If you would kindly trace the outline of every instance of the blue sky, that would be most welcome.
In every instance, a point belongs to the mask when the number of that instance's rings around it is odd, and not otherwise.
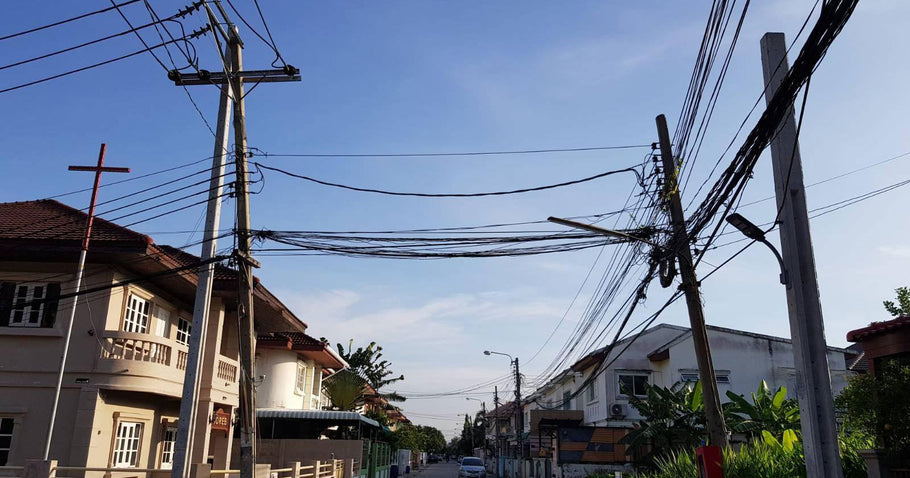
[[[301,83],[262,85],[247,97],[249,145],[274,153],[384,153],[562,148],[650,143],[656,140],[654,116],[665,112],[674,128],[709,7],[708,2],[280,2],[263,0],[263,10],[283,56],[302,71]],[[488,348],[527,358],[534,354],[568,307],[598,252],[591,251],[526,258],[406,262],[332,257],[265,258],[258,275],[310,325],[310,334],[344,342],[377,340],[406,380],[401,389],[422,392],[447,391],[504,375],[507,361],[481,355]],[[108,164],[131,166],[135,176],[210,156],[213,138],[180,88],[174,87],[151,56],[146,55],[2,95],[2,201],[37,199],[89,186],[90,175],[66,172],[67,164],[92,164],[100,142],[108,143]],[[905,115],[910,102],[905,85],[909,70],[902,47],[910,38],[904,24],[910,8],[904,1],[863,1],[813,78],[800,142],[808,184],[910,151]],[[397,229],[541,220],[548,216],[593,214],[620,208],[633,182],[622,175],[548,192],[482,199],[435,199],[379,197],[296,182],[272,173],[252,204],[253,224],[261,228],[307,230]],[[887,317],[880,303],[908,281],[903,274],[910,261],[902,208],[907,192],[901,189],[814,220],[812,229],[829,344],[846,346],[845,331]],[[431,192],[467,192],[516,188],[563,181],[638,163],[645,150],[519,156],[451,158],[269,158],[265,163],[331,181],[386,189]],[[784,31],[790,40],[814,2],[801,0],[753,2],[694,178],[700,183],[762,89],[758,41],[765,31]],[[703,284],[708,323],[783,336],[789,333],[784,292],[777,282],[777,265],[768,251],[754,246]],[[126,29],[117,13],[108,13],[0,43],[0,57],[12,62]],[[127,36],[26,66],[0,70],[0,89],[141,49],[135,37]],[[814,187],[807,192],[810,209],[910,178],[910,156]],[[81,2],[29,2],[7,7],[0,33],[17,31],[110,5],[97,0]],[[477,409],[475,403],[452,398],[408,401],[404,408],[418,423],[433,424],[449,436],[460,423],[456,414]],[[160,243],[188,243],[202,211],[197,208],[136,226]],[[539,373],[567,338],[592,293],[587,286],[548,346],[524,370],[530,377]],[[246,68],[267,68],[274,55],[243,26]],[[765,155],[747,191],[745,202],[771,196],[770,161]],[[199,85],[190,89],[208,122],[214,122],[218,92]],[[105,188],[100,199],[119,196],[176,175],[167,175]],[[210,35],[195,41],[202,67],[218,70]],[[759,224],[771,220],[775,212],[770,201],[739,210]],[[681,302],[667,311],[660,320],[685,325],[687,321]],[[234,0],[244,17],[262,31],[250,0]],[[169,15],[185,4],[168,0],[152,1],[158,15]],[[141,3],[124,8],[135,25],[149,20]],[[667,293],[654,287],[642,314],[654,311]],[[717,265],[737,249],[729,247],[710,252],[706,261]],[[61,198],[77,208],[88,203],[86,194]],[[201,25],[196,15],[184,22],[189,29]],[[150,29],[144,33],[150,44],[159,41]]]

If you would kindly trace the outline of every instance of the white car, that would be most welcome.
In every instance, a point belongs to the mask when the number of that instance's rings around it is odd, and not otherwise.
[[[486,478],[486,471],[482,459],[475,457],[465,457],[461,460],[458,474],[459,478]]]

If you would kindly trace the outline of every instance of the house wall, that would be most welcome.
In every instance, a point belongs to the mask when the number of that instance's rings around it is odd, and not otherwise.
[[[187,305],[178,305],[174,299],[152,287],[129,285],[83,296],[78,301],[50,454],[64,466],[109,466],[117,416],[134,417],[150,425],[144,428],[139,467],[158,466],[159,453],[158,446],[161,419],[176,418],[185,370],[178,366],[180,352],[187,348],[176,341],[178,317],[192,318]],[[23,465],[26,460],[42,458],[50,417],[69,309],[72,303],[72,299],[60,301],[53,327],[45,328],[0,327],[0,416],[10,416],[16,419],[9,465]],[[197,449],[200,461],[208,455],[208,418],[213,406],[219,405],[229,411],[237,404],[237,380],[225,381],[215,368],[221,362],[236,366],[236,346],[233,357],[224,357],[216,352],[232,348],[222,343],[221,336],[226,327],[224,309],[220,299],[214,297],[208,324],[208,339],[203,359],[200,422],[196,442],[204,445]],[[73,290],[73,264],[0,262],[0,281],[25,282],[60,282],[63,293]],[[129,333],[121,331],[127,297],[131,292],[152,301],[147,334]],[[111,284],[126,277],[110,266],[90,266],[86,270],[85,288]],[[230,443],[230,437],[216,440],[211,450],[216,453],[216,463],[226,464]],[[167,361],[137,359],[143,352],[125,354],[122,346],[126,344],[154,344],[144,352]],[[168,311],[168,321],[160,337],[155,323],[158,309]]]
[[[312,460],[353,459],[362,462],[363,440],[336,440],[300,439],[260,439],[258,447],[258,463],[269,463],[274,467],[285,466],[298,461],[305,465],[309,465]],[[239,447],[235,446],[232,456],[235,464],[239,462]]]
[[[321,382],[321,367],[312,360],[300,357],[296,351],[270,348],[262,348],[257,351],[257,373],[262,379],[256,390],[256,402],[258,408],[281,408],[306,410],[311,409],[318,409],[321,395],[313,393],[314,386],[313,381]],[[304,390],[300,391],[296,389],[298,361],[306,365],[306,377],[304,385]]]

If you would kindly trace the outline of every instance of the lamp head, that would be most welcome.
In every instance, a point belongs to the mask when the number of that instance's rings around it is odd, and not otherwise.
[[[757,241],[765,241],[765,233],[757,226],[736,212],[727,216],[726,221],[737,229],[747,237]]]
[[[490,356],[491,355],[491,351],[487,350],[483,351],[484,355]]]

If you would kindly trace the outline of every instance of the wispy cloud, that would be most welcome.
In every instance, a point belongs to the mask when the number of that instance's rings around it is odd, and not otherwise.
[[[885,255],[893,257],[905,259],[910,258],[910,247],[902,246],[881,246],[877,248],[879,252]]]

